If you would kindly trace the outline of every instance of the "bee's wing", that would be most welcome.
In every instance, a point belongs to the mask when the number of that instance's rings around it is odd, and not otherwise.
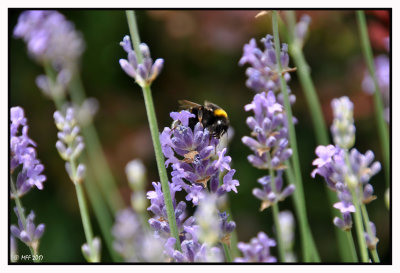
[[[178,100],[178,104],[179,103],[181,108],[183,109],[198,108],[202,106],[198,104],[187,100]]]
[[[206,100],[204,103],[205,108],[212,111],[216,109],[222,109],[221,107],[217,105]]]

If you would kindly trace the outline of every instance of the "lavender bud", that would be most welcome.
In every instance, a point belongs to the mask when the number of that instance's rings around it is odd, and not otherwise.
[[[144,165],[140,159],[129,161],[125,168],[125,172],[127,176],[129,184],[134,191],[143,189],[146,182],[146,169]]]

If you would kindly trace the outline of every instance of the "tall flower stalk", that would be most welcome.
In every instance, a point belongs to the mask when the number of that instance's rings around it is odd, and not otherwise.
[[[155,78],[161,69],[163,60],[159,58],[153,66],[148,47],[144,44],[140,44],[140,37],[139,35],[134,11],[126,11],[127,20],[133,42],[134,52],[131,48],[129,36],[126,36],[122,44],[125,50],[128,51],[128,60],[121,60],[120,62],[121,66],[127,74],[134,78],[141,87],[143,92],[148,120],[159,174],[165,200],[168,221],[170,226],[172,236],[176,239],[176,248],[180,251],[179,237],[172,201],[165,164],[160,142],[158,126],[150,87],[151,83]]]
[[[10,230],[13,238],[19,239],[28,246],[32,255],[39,255],[39,240],[44,233],[45,225],[41,224],[36,227],[34,223],[35,214],[32,210],[26,218],[21,198],[33,188],[43,189],[43,182],[47,179],[43,173],[44,167],[36,156],[35,143],[28,135],[28,126],[24,111],[21,107],[12,107],[10,110],[10,117],[11,121],[10,128],[10,178],[11,198],[15,200],[16,207],[14,209],[18,222],[18,226],[11,225]],[[16,183],[14,183],[14,177],[17,170]],[[13,262],[17,261],[16,257],[11,257]],[[34,259],[34,262],[38,262],[40,259]]]
[[[79,135],[80,129],[74,116],[74,111],[72,108],[68,108],[65,115],[61,114],[58,110],[54,114],[55,123],[59,131],[58,136],[59,139],[56,144],[56,147],[62,159],[66,161],[65,167],[68,174],[75,187],[77,197],[85,235],[87,243],[82,246],[82,250],[85,257],[89,262],[100,262],[100,240],[93,238],[93,233],[85,197],[82,185],[84,178],[86,169],[85,165],[81,163],[77,164],[77,160],[84,148],[83,138]]]
[[[37,77],[36,84],[45,96],[53,101],[58,111],[63,111],[69,103],[67,103],[67,90],[70,90],[70,94],[77,112],[78,120],[81,126],[83,135],[87,141],[87,149],[91,165],[97,172],[88,171],[85,186],[107,246],[114,261],[119,260],[112,248],[112,239],[109,232],[112,225],[112,218],[110,212],[122,207],[122,200],[101,149],[101,146],[92,122],[94,110],[89,102],[95,99],[85,99],[83,88],[79,76],[79,60],[84,50],[85,44],[81,34],[75,28],[72,22],[68,21],[61,13],[53,10],[28,10],[21,13],[14,31],[14,37],[23,39],[26,43],[29,55],[44,67],[45,74]],[[93,178],[94,173],[99,183],[97,184]],[[88,162],[87,158],[82,154],[83,161]]]
[[[362,262],[368,262],[368,249],[370,250],[374,262],[379,262],[379,257],[376,250],[376,246],[379,240],[376,237],[375,226],[369,220],[365,205],[376,199],[373,193],[373,188],[369,181],[371,177],[381,170],[381,166],[379,162],[373,162],[374,156],[373,151],[368,151],[363,155],[354,148],[350,149],[354,145],[355,139],[355,129],[353,115],[353,103],[346,97],[332,100],[332,106],[334,114],[334,119],[331,128],[333,139],[336,146],[331,145],[325,146],[317,146],[316,153],[318,158],[313,161],[313,165],[318,166],[312,173],[313,178],[317,174],[321,175],[325,180],[329,188],[336,192],[339,201],[332,206],[339,210],[343,218],[335,217],[333,223],[345,232],[351,232],[352,224],[352,213],[354,216],[355,224],[361,259]]]
[[[375,87],[374,98],[375,111],[376,119],[383,157],[386,182],[386,185],[389,189],[390,183],[390,158],[389,135],[388,128],[384,116],[384,109],[382,97],[375,69],[373,55],[368,35],[368,31],[364,11],[358,9],[357,16],[358,24],[360,35],[362,49],[367,66]]]
[[[290,145],[293,151],[293,155],[292,159],[294,171],[296,190],[294,194],[297,208],[299,211],[300,228],[303,242],[302,247],[305,257],[305,261],[320,261],[319,256],[317,251],[315,245],[308,222],[307,217],[304,198],[303,184],[300,167],[300,163],[298,154],[297,143],[294,127],[291,107],[289,99],[289,96],[280,58],[281,55],[280,46],[277,11],[274,10],[272,14],[273,34],[274,34],[275,50],[277,62],[278,73],[280,81],[281,89],[284,99],[284,106],[286,111]]]
[[[302,50],[307,36],[308,28],[311,18],[306,15],[302,17],[298,24],[296,24],[296,15],[295,11],[289,10],[285,12],[288,25],[288,29],[287,36],[289,44],[289,51],[297,68],[296,72],[299,78],[308,106],[313,124],[315,134],[317,141],[320,145],[329,145],[329,140],[327,127],[323,118],[323,115],[315,88],[310,74],[310,70]],[[352,244],[351,232],[348,237],[338,229],[335,229],[339,254],[344,262],[350,261],[355,262],[354,255],[351,254]],[[331,203],[336,202],[336,197],[334,193],[327,188],[326,189],[326,193]],[[330,208],[332,216],[339,216],[339,214],[334,208]]]

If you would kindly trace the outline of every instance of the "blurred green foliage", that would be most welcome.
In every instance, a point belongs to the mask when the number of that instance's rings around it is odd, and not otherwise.
[[[273,235],[271,211],[259,212],[260,202],[252,196],[251,190],[258,185],[257,178],[266,175],[264,171],[255,169],[249,164],[246,157],[251,152],[241,142],[241,137],[250,133],[244,121],[248,115],[242,107],[252,100],[254,93],[245,86],[245,68],[237,66],[244,46],[253,36],[258,40],[272,31],[270,15],[256,18],[257,10],[139,10],[137,14],[141,40],[149,45],[153,58],[165,58],[165,65],[161,75],[152,86],[153,94],[160,130],[172,122],[168,114],[178,108],[177,100],[186,99],[201,103],[206,99],[222,106],[228,113],[235,132],[229,151],[240,185],[238,194],[229,194],[233,217],[236,222],[239,241],[247,241],[261,230]],[[127,56],[118,44],[129,31],[123,10],[60,10],[76,27],[83,35],[86,45],[81,64],[82,79],[88,96],[97,98],[101,106],[95,121],[106,156],[127,206],[129,205],[129,190],[124,170],[126,163],[133,158],[141,158],[148,169],[148,189],[158,176],[141,90],[120,68],[118,60]],[[57,132],[53,122],[54,104],[43,96],[35,84],[35,77],[43,72],[41,67],[28,57],[24,42],[12,38],[12,31],[22,10],[9,9],[9,106],[23,106],[28,120],[30,137],[37,143],[38,156],[44,165],[47,178],[43,191],[32,190],[22,201],[27,210],[33,209],[36,213],[36,223],[46,223],[46,230],[41,242],[40,250],[45,262],[84,262],[80,249],[85,239],[74,189],[66,174],[63,161],[59,158],[55,145]],[[322,106],[327,124],[331,124],[332,116],[330,102],[332,98],[347,95],[355,103],[356,146],[362,153],[371,148],[380,162],[382,158],[375,125],[372,99],[360,89],[365,67],[359,41],[355,13],[347,10],[303,11],[312,17],[311,29],[304,50]],[[289,84],[297,99],[292,111],[298,120],[296,128],[309,220],[322,261],[327,262],[338,262],[338,256],[331,217],[328,208],[329,204],[325,195],[324,183],[320,178],[313,180],[310,175],[316,144],[309,113],[296,74],[292,74],[292,79]],[[367,206],[371,220],[375,222],[379,239],[378,250],[382,262],[392,262],[390,215],[384,204],[385,183],[382,170],[372,181],[378,199]],[[370,11],[367,18],[378,34],[389,33],[390,19],[388,13]],[[375,54],[386,53],[379,43],[380,37],[372,37]],[[281,210],[288,209],[293,211],[292,200],[288,199],[279,205]],[[93,216],[95,234],[101,235],[96,221]],[[104,249],[103,262],[111,261]],[[298,236],[294,246],[300,251],[300,241]],[[15,216],[10,209],[11,223],[15,223]],[[27,249],[20,242],[19,248],[22,253]]]

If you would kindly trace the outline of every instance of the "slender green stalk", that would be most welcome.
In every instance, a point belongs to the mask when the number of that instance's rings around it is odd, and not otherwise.
[[[114,177],[110,169],[102,149],[100,139],[93,123],[92,122],[82,128],[82,134],[85,140],[86,148],[89,158],[90,167],[97,170],[94,173],[104,199],[107,203],[113,214],[124,207],[123,199],[119,191]],[[80,105],[86,97],[84,89],[80,78],[78,74],[76,74],[73,79],[69,87],[71,98],[75,104]]]
[[[296,18],[295,11],[289,10],[285,12],[288,25],[287,37],[289,45],[289,51],[293,59],[297,69],[296,71],[300,81],[310,112],[314,130],[317,139],[317,143],[321,145],[328,145],[329,143],[328,131],[323,117],[323,113],[319,101],[318,96],[311,77],[309,67],[304,56],[300,42],[295,38]],[[354,246],[354,242],[348,240],[348,236],[339,229],[334,228],[340,256],[343,262],[355,262],[354,257],[351,253],[356,250],[351,247]],[[326,193],[328,196],[330,205],[338,201],[335,193],[326,188],[325,189]],[[341,215],[338,211],[332,207],[330,207],[331,214],[333,218]]]
[[[303,256],[304,261],[309,262],[312,258],[311,259],[312,252],[317,253],[317,256],[313,256],[316,262],[320,262],[316,247],[307,221],[307,215],[305,214],[306,210],[305,208],[305,204],[299,195],[300,194],[296,194],[297,188],[293,194],[294,208],[297,216],[299,220],[299,226],[301,242]],[[289,183],[293,184],[297,187],[296,182],[295,184],[296,179],[294,175],[293,169],[289,160],[285,163],[288,166],[285,172],[286,177]],[[310,252],[310,248],[312,249]]]
[[[224,250],[226,261],[226,262],[230,263],[232,262],[232,258],[230,253],[230,249],[228,245],[226,243],[222,243],[223,248]]]
[[[237,249],[238,239],[236,228],[231,234],[231,242],[230,247],[231,253],[234,259],[235,258],[240,256],[240,252],[238,248]],[[226,210],[228,214],[228,220],[231,221],[233,220],[233,217],[230,208],[230,206],[228,206],[227,210]]]
[[[90,249],[90,255],[91,253],[90,262],[100,262],[97,259],[93,244],[93,235],[92,228],[89,215],[85,197],[84,194],[83,188],[80,181],[71,181],[74,183],[78,201],[82,222],[86,239],[86,241]],[[72,178],[74,178],[75,180],[76,174],[76,165],[75,160],[72,159],[68,161],[71,165]]]
[[[150,86],[148,85],[142,87],[143,94],[145,103],[148,120],[153,144],[156,158],[156,160],[164,197],[164,201],[166,206],[168,221],[172,236],[176,238],[176,248],[181,251],[178,229],[176,223],[175,215],[170,192],[168,178],[165,166],[164,156],[163,155],[159,138],[159,132],[158,127],[152,95]],[[139,46],[140,42],[140,38],[137,27],[136,22],[135,12],[131,10],[126,12],[126,14],[131,36],[132,37],[134,49],[139,63],[141,63],[143,59]]]
[[[278,250],[279,258],[281,262],[285,262],[285,248],[283,244],[282,233],[280,225],[279,216],[279,210],[278,201],[277,201],[272,204],[272,209],[275,226],[276,230],[276,234],[278,245]],[[269,173],[271,180],[271,184],[272,190],[275,194],[276,192],[276,188],[274,172],[273,168],[271,164],[269,164]],[[268,162],[271,162],[271,157],[269,153],[267,153],[267,158]]]
[[[286,82],[283,77],[282,71],[282,67],[280,59],[280,45],[278,25],[278,16],[276,11],[274,10],[272,14],[273,33],[275,46],[275,50],[278,67],[277,73],[279,74],[281,89],[284,96],[284,105],[287,117],[288,123],[290,145],[292,149],[293,153],[292,158],[293,162],[295,179],[296,184],[296,190],[294,194],[296,197],[297,203],[301,205],[302,213],[302,218],[299,219],[305,223],[301,223],[305,229],[306,226],[308,230],[308,235],[304,238],[303,242],[308,245],[303,245],[304,254],[307,261],[318,261],[319,257],[318,252],[311,246],[314,244],[312,235],[309,226],[307,218],[305,206],[303,186],[301,174],[297,145],[296,136],[293,123],[291,106],[290,105]],[[302,236],[305,236],[304,232]]]
[[[290,10],[285,12],[288,24],[288,34],[287,36],[289,44],[289,50],[297,68],[296,72],[298,76],[304,92],[308,107],[310,110],[315,134],[317,138],[318,143],[322,145],[329,145],[329,139],[327,131],[327,127],[324,120],[324,116],[322,111],[314,85],[311,78],[310,73],[309,67],[304,57],[300,43],[295,39],[294,31],[296,26],[295,17],[295,12]]]
[[[370,224],[368,213],[365,204],[361,204],[362,219],[363,217],[365,227],[369,237],[372,238],[376,237],[373,234],[369,222]],[[372,256],[372,258],[375,263],[379,263],[380,262],[379,255],[378,255],[376,247],[372,248],[368,246],[369,249]]]
[[[354,189],[350,189],[352,197],[352,200],[355,207],[354,217],[355,219],[355,223],[358,240],[359,247],[361,255],[361,258],[362,262],[367,263],[368,261],[368,253],[366,244],[364,236],[364,231],[361,214],[359,202],[355,192]]]
[[[22,203],[18,195],[13,179],[10,174],[10,183],[12,194],[13,194],[17,209],[17,210],[23,226],[26,231],[26,218],[24,214]],[[38,255],[38,249],[34,249],[32,246],[28,245],[29,249],[30,249],[31,255]],[[35,259],[32,261],[36,262],[34,263],[39,262],[39,259]]]
[[[89,174],[86,179],[85,188],[86,186],[89,198],[92,205],[97,219],[102,233],[107,247],[113,260],[117,262],[122,260],[115,251],[112,244],[112,237],[110,233],[112,226],[112,218],[109,211],[109,207],[105,206],[94,180],[93,180]],[[77,88],[71,88],[70,91],[72,99],[75,99],[75,103],[79,104],[85,97],[84,93],[77,91],[76,93]],[[53,101],[58,111],[62,111],[62,106],[65,102],[65,98],[61,97],[57,97],[53,96]],[[55,80],[55,74],[51,66],[45,62],[44,67],[46,75],[53,81]],[[92,144],[97,141],[84,134],[84,138],[85,137],[88,150],[94,150],[90,148],[97,145]],[[96,170],[99,170],[99,173],[104,172],[105,167],[101,163],[96,165]],[[88,160],[84,158],[83,162],[88,162]],[[96,155],[95,158],[99,158],[102,156]],[[79,100],[76,99],[77,96],[80,96]],[[83,93],[83,97],[79,95]],[[103,166],[99,169],[98,166]],[[86,131],[84,128],[83,133]],[[104,199],[108,200],[106,197]]]
[[[87,172],[84,185],[87,193],[88,193],[89,200],[92,206],[102,234],[107,248],[110,254],[113,261],[116,262],[122,262],[120,255],[114,250],[113,243],[113,238],[110,231],[112,230],[113,220],[108,207],[104,202],[98,187],[93,179],[93,174],[87,170]],[[87,158],[83,158],[83,162],[87,162]]]
[[[374,62],[373,55],[369,39],[365,15],[362,10],[357,10],[357,16],[362,48],[366,64],[367,64],[368,70],[374,83],[375,88],[374,97],[374,102],[376,119],[383,157],[386,182],[386,186],[390,188],[390,158],[389,135],[388,128],[386,123],[384,119],[384,108],[381,94],[378,82],[376,75]]]
[[[364,230],[361,212],[360,209],[360,197],[359,199],[356,192],[356,188],[358,185],[359,181],[353,181],[353,174],[351,173],[352,174],[348,174],[348,181],[350,181],[346,183],[351,193],[352,198],[352,202],[355,208],[354,216],[357,236],[358,240],[359,248],[361,255],[361,261],[365,263],[368,262],[368,254],[367,247],[364,235]],[[349,170],[352,170],[351,165],[349,158],[349,154],[347,148],[345,151],[345,158],[346,164]]]
[[[350,229],[349,231],[345,231],[345,235],[348,243],[349,243],[350,247],[349,252],[351,256],[350,257],[350,261],[353,262],[359,262],[356,250],[354,243],[354,240]]]

